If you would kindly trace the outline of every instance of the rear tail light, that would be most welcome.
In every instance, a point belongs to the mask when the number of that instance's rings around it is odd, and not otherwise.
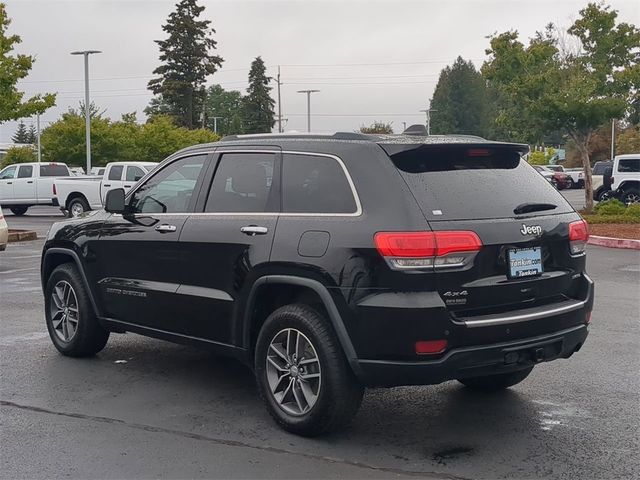
[[[446,349],[448,344],[447,340],[432,340],[428,341],[419,341],[415,343],[415,353],[419,355],[431,355],[443,353]]]
[[[373,239],[379,252],[393,269],[405,270],[410,269],[455,268],[464,266],[470,263],[482,246],[482,242],[476,233],[472,231],[440,231],[436,232],[378,232]]]
[[[587,242],[589,237],[588,226],[585,220],[579,220],[569,224],[569,237],[571,254],[575,255],[583,253]]]
[[[57,195],[57,191],[55,183],[52,186],[53,194],[54,196]]]
[[[615,180],[613,176],[611,177],[610,178],[610,182],[611,184],[615,183]]]

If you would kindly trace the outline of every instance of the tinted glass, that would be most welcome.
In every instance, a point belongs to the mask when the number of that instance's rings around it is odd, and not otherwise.
[[[483,156],[469,156],[479,154],[473,150],[457,147],[442,148],[428,147],[420,147],[391,156],[393,161],[429,220],[453,220],[503,218],[515,217],[514,208],[523,203],[549,203],[557,205],[556,209],[543,212],[541,214],[553,214],[569,212],[573,210],[560,194],[515,151],[505,150],[483,150],[479,152]]]
[[[40,177],[52,177],[65,176],[69,176],[69,172],[67,166],[63,165],[55,165],[49,164],[51,165],[40,165]]]
[[[620,159],[619,162],[618,171],[621,173],[633,173],[640,172],[640,158],[635,158],[631,159]]]
[[[228,153],[222,155],[207,200],[205,208],[205,212],[277,212],[277,193],[273,188],[273,175],[275,164],[275,155],[266,153]]]
[[[119,165],[115,165],[117,166],[112,166],[109,171],[108,178],[108,180],[114,180],[116,181],[121,180],[124,167],[125,166]]]
[[[7,168],[0,173],[0,179],[12,179],[14,178],[17,167],[13,166]]]
[[[136,166],[128,166],[127,168],[126,177],[126,181],[131,181],[135,182],[139,180],[145,175],[145,171],[142,169]]]
[[[593,168],[592,173],[592,174],[597,175],[603,175],[607,167],[611,167],[613,165],[612,162],[596,162],[596,163]]]
[[[130,203],[131,210],[135,213],[187,213],[192,211],[194,189],[203,167],[207,155],[197,155],[199,156],[186,157],[173,162],[149,179],[134,193]]]
[[[18,174],[17,178],[31,178],[33,175],[33,166],[26,166],[24,165],[19,167]]]
[[[283,212],[294,213],[355,213],[357,208],[353,193],[343,169],[337,160],[329,157],[308,155],[285,154],[283,158]]]

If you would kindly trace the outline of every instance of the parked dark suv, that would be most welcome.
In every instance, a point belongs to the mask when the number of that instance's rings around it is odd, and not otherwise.
[[[67,356],[89,356],[103,349],[111,332],[133,332],[167,340],[209,347],[252,364],[259,390],[270,413],[283,428],[302,435],[316,435],[346,424],[359,408],[364,387],[435,384],[454,379],[473,389],[500,389],[522,382],[537,363],[570,357],[585,341],[593,300],[593,283],[585,273],[586,224],[560,194],[520,157],[529,149],[525,145],[490,142],[479,138],[341,133],[333,135],[256,135],[226,138],[217,143],[197,146],[177,152],[139,182],[126,196],[122,190],[109,191],[105,210],[53,225],[43,249],[42,269],[46,322],[54,347]]]

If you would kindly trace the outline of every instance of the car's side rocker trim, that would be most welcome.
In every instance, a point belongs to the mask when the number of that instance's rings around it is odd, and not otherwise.
[[[44,254],[44,258],[42,263],[41,276],[41,281],[44,291],[47,279],[45,279],[43,275],[47,265],[48,259],[51,254],[59,254],[66,255],[72,258],[81,276],[86,289],[95,314],[100,318],[100,313],[92,290],[90,286],[80,259],[76,252],[70,249],[55,247],[53,247],[46,250]]]
[[[361,373],[361,369],[353,345],[334,301],[326,287],[319,282],[308,278],[283,275],[268,275],[261,277],[255,281],[250,292],[244,314],[244,346],[248,349],[250,344],[251,320],[251,313],[254,307],[255,295],[261,285],[268,284],[286,284],[300,286],[309,288],[316,292],[322,301],[328,313],[330,320],[346,357],[354,373],[359,377]]]

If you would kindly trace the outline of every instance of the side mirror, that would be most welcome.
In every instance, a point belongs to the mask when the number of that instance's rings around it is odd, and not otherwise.
[[[125,194],[124,189],[120,188],[116,188],[118,189],[113,189],[107,192],[105,199],[105,210],[110,213],[115,213],[120,214],[124,213],[125,209]]]

